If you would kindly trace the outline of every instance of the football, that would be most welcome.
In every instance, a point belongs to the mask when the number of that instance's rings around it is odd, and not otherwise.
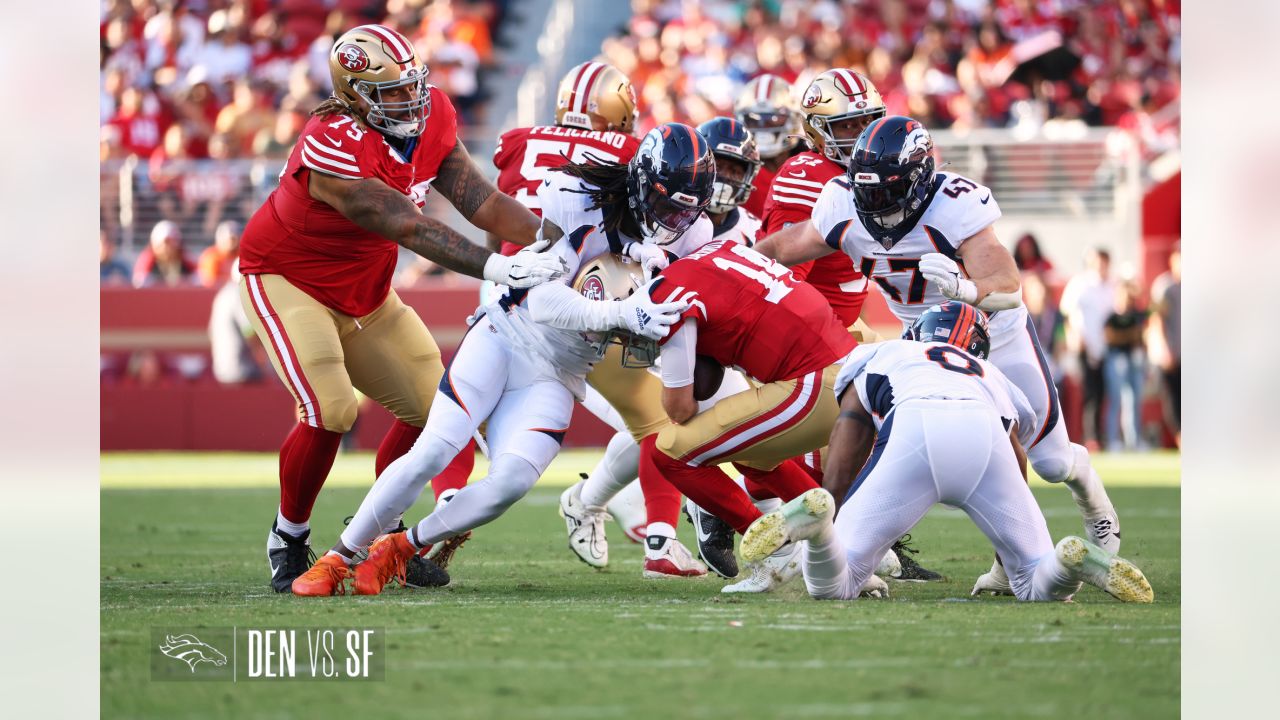
[[[694,398],[699,401],[704,401],[712,397],[718,390],[723,380],[725,370],[722,365],[707,355],[697,355],[694,371]]]

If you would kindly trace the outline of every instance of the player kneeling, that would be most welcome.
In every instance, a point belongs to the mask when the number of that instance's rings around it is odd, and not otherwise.
[[[789,542],[807,539],[802,570],[811,596],[820,599],[854,599],[871,576],[876,562],[897,538],[912,528],[934,504],[943,503],[963,509],[997,548],[1016,598],[1026,601],[1067,600],[1086,582],[1125,602],[1153,602],[1153,589],[1136,566],[1079,537],[1067,536],[1054,548],[1043,516],[1021,473],[1022,445],[1034,434],[1035,416],[1025,396],[986,358],[990,343],[984,314],[970,306],[950,301],[926,310],[906,332],[910,339],[859,347],[847,360],[835,384],[842,408],[830,442],[823,489],[811,490],[751,525],[740,547],[746,560],[762,559]],[[833,524],[836,504],[828,490],[841,493],[869,451],[869,456]]]

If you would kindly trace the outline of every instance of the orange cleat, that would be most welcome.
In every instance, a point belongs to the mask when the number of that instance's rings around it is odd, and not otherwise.
[[[345,580],[351,573],[343,558],[334,554],[327,554],[322,557],[303,574],[294,580],[291,587],[293,594],[300,596],[328,596],[345,594]]]
[[[379,536],[369,548],[368,557],[355,568],[354,593],[358,595],[379,595],[387,582],[394,578],[403,586],[405,582],[406,561],[416,553],[417,549],[409,541],[404,531]]]

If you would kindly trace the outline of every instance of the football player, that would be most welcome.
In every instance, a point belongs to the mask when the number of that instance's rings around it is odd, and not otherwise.
[[[750,246],[754,244],[761,225],[761,220],[742,205],[749,200],[755,189],[753,183],[762,165],[755,139],[742,123],[728,117],[718,117],[701,124],[697,129],[706,139],[712,150],[717,170],[716,182],[707,213],[713,224],[715,240],[729,240]]]
[[[279,184],[245,226],[240,249],[241,299],[278,375],[296,400],[299,422],[286,439],[280,453],[281,501],[267,541],[273,589],[285,593],[308,566],[311,509],[332,465],[343,434],[352,428],[357,412],[356,388],[388,409],[397,420],[379,448],[376,463],[379,473],[417,440],[444,369],[436,343],[416,313],[402,303],[390,286],[400,245],[457,272],[526,288],[556,277],[563,271],[557,258],[525,251],[509,258],[489,252],[420,210],[433,184],[472,224],[523,245],[535,241],[538,218],[486,181],[457,137],[455,111],[446,95],[427,83],[428,70],[404,35],[381,25],[362,25],[339,36],[328,55],[334,93],[312,113],[281,174]],[[471,460],[465,457],[455,471],[465,477]]]
[[[574,400],[583,398],[588,373],[601,358],[601,345],[583,334],[621,331],[640,338],[659,339],[687,306],[682,300],[655,302],[645,286],[618,302],[589,298],[570,287],[587,259],[606,253],[631,256],[642,267],[665,262],[667,252],[680,254],[689,242],[700,245],[710,239],[710,224],[702,215],[710,196],[715,170],[706,142],[693,128],[675,123],[661,126],[648,133],[628,166],[603,163],[570,164],[549,175],[538,190],[543,214],[538,245],[554,243],[549,253],[564,264],[563,280],[526,289],[509,288],[499,299],[480,308],[439,388],[448,401],[433,404],[422,436],[409,453],[390,465],[379,478],[335,547],[294,583],[295,594],[328,595],[341,591],[354,554],[374,541],[366,560],[355,567],[355,593],[376,595],[391,578],[404,578],[406,561],[424,547],[492,521],[526,493],[556,455],[568,426]],[[390,521],[412,505],[427,482],[465,446],[482,421],[486,422],[491,461],[488,476],[467,486],[408,531],[382,534]],[[659,538],[650,523],[647,556],[673,562],[682,560],[673,554],[674,534]]]
[[[1137,566],[1081,538],[1068,536],[1053,546],[1044,517],[1025,481],[1022,447],[1034,440],[1041,424],[1023,393],[996,366],[985,359],[991,346],[985,314],[971,305],[952,301],[928,308],[911,324],[905,339],[861,346],[848,357],[835,384],[841,412],[831,435],[823,489],[812,490],[754,523],[743,536],[742,551],[745,560],[764,558],[788,542],[805,539],[803,574],[812,598],[852,600],[864,591],[878,557],[939,502],[963,509],[993,543],[1004,562],[1013,594],[1021,601],[1066,601],[1087,581],[1123,602],[1153,602],[1153,590]],[[833,525],[834,493],[842,496],[850,491]]]
[[[801,149],[803,126],[789,83],[777,75],[763,74],[748,82],[741,91],[734,107],[735,119],[749,130],[755,139],[762,164],[755,180],[756,191],[745,201],[744,208],[756,217],[763,217],[770,184],[781,166]]]
[[[877,119],[859,137],[845,175],[833,179],[821,190],[812,222],[798,224],[763,239],[757,247],[762,253],[790,265],[842,250],[874,283],[904,327],[909,327],[927,308],[951,298],[991,313],[991,362],[1025,393],[1036,413],[1037,425],[1027,444],[1027,454],[1035,471],[1046,481],[1066,483],[1082,513],[1088,539],[1110,553],[1118,552],[1120,540],[1119,520],[1084,447],[1070,442],[1047,364],[1021,298],[1018,271],[1008,251],[998,242],[993,223],[1002,215],[989,189],[963,175],[935,172],[932,137],[918,121],[898,116]],[[981,578],[975,590],[1010,591],[998,560],[991,572]]]

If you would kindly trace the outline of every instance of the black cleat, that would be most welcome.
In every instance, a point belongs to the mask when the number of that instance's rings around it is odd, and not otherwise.
[[[738,562],[734,553],[734,529],[718,517],[704,510],[691,500],[685,499],[684,515],[695,528],[698,552],[701,558],[712,571],[725,578],[735,578],[739,572]]]
[[[309,529],[297,537],[277,529],[277,525],[274,521],[268,536],[267,551],[269,565],[272,573],[271,586],[278,593],[290,593],[293,581],[307,571],[316,561],[316,555],[312,552],[309,541]]]
[[[924,568],[915,561],[912,556],[920,552],[907,544],[911,541],[911,535],[907,534],[894,543],[891,549],[897,555],[902,569],[892,578],[899,581],[920,582],[942,581],[946,578],[940,573]]]
[[[408,586],[418,588],[426,588],[447,586],[451,580],[447,571],[431,560],[415,554],[406,563],[405,582]]]

